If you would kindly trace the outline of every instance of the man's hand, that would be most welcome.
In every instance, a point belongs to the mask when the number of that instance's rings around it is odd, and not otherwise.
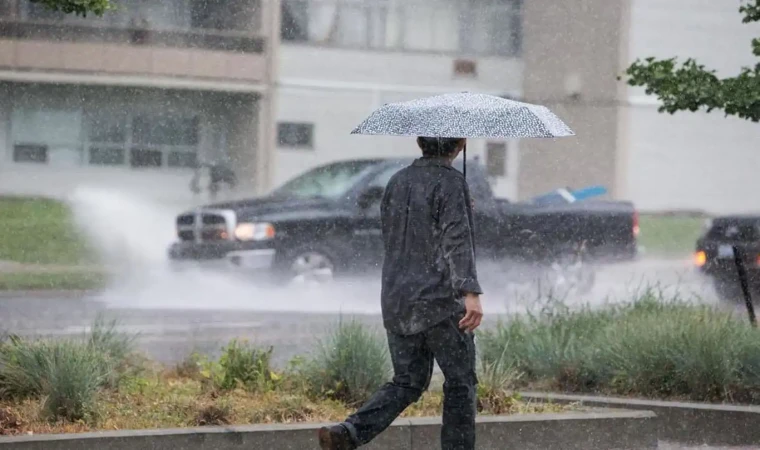
[[[480,299],[478,294],[468,293],[465,298],[465,303],[466,315],[459,323],[460,328],[467,332],[472,332],[480,325],[483,315]]]

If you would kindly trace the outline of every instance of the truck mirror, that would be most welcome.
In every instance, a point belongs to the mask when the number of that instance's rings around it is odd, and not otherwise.
[[[370,187],[360,194],[357,200],[357,203],[360,208],[365,209],[369,208],[374,204],[382,199],[384,193],[384,189],[378,186]]]

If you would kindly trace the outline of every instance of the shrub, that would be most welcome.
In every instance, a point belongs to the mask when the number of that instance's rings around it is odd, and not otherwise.
[[[11,435],[17,433],[22,427],[23,423],[15,412],[7,408],[0,408],[0,436],[7,435]]]
[[[271,356],[274,348],[263,350],[244,341],[232,340],[223,350],[220,358],[217,362],[199,359],[201,370],[200,374],[209,388],[227,391],[238,388],[242,388],[250,392],[265,392],[273,390],[281,377],[271,370]]]
[[[193,352],[187,357],[175,366],[172,375],[181,378],[185,378],[197,380],[201,378],[201,372],[206,362],[205,357],[196,352]]]
[[[48,357],[47,372],[43,379],[42,392],[45,398],[43,409],[46,415],[52,419],[60,418],[71,421],[93,419],[94,403],[99,388],[105,384],[112,373],[110,362],[100,354],[75,342],[62,341],[52,345]]]
[[[667,296],[660,291],[648,289],[630,303],[593,309],[586,307],[572,310],[560,304],[552,304],[537,313],[516,317],[479,336],[481,357],[487,365],[498,361],[524,374],[523,383],[549,384],[551,388],[569,391],[603,391],[616,394],[687,398],[698,401],[740,399],[753,402],[760,386],[760,332],[726,312],[713,307],[684,300],[677,295]]]
[[[217,402],[217,404],[202,405],[199,409],[192,424],[196,426],[217,426],[228,425],[230,424],[231,408],[229,404],[224,402]]]
[[[523,375],[512,366],[506,356],[506,352],[510,349],[506,345],[503,351],[496,359],[486,360],[479,358],[478,377],[478,411],[487,411],[493,414],[501,414],[508,413],[517,398],[512,389]]]
[[[4,395],[18,398],[37,397],[45,397],[44,412],[51,418],[63,418],[69,420],[80,420],[90,417],[97,389],[104,384],[111,370],[109,362],[102,354],[94,352],[87,346],[79,342],[69,341],[40,341],[32,342],[14,339],[10,345],[6,345],[0,355],[0,365],[2,369],[2,390]]]
[[[126,376],[139,370],[131,363],[132,346],[130,338],[114,333],[115,324],[106,327],[102,322],[97,322],[83,340],[30,340],[14,337],[0,347],[0,396],[20,399],[29,398],[44,398],[43,412],[52,419],[81,420],[94,418],[93,404],[99,389],[117,386]]]
[[[115,388],[126,378],[137,376],[143,371],[144,367],[135,351],[134,341],[138,335],[116,332],[117,321],[106,322],[102,317],[98,317],[94,322],[89,333],[85,335],[84,340],[92,352],[103,355],[111,368],[106,379],[106,387]]]
[[[376,390],[390,378],[390,365],[386,342],[360,322],[353,320],[346,323],[342,319],[332,331],[326,340],[320,342],[315,355],[305,366],[305,374],[311,393],[316,396],[324,396],[353,405],[363,402]]]

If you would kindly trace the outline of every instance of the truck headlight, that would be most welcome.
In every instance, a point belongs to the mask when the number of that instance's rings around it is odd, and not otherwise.
[[[266,223],[241,223],[237,225],[234,234],[237,239],[243,241],[262,241],[274,238],[275,234],[275,230],[272,224]]]

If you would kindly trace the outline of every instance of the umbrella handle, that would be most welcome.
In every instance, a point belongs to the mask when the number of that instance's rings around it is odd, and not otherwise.
[[[467,145],[466,142],[463,148],[463,174],[466,180],[466,155]]]

